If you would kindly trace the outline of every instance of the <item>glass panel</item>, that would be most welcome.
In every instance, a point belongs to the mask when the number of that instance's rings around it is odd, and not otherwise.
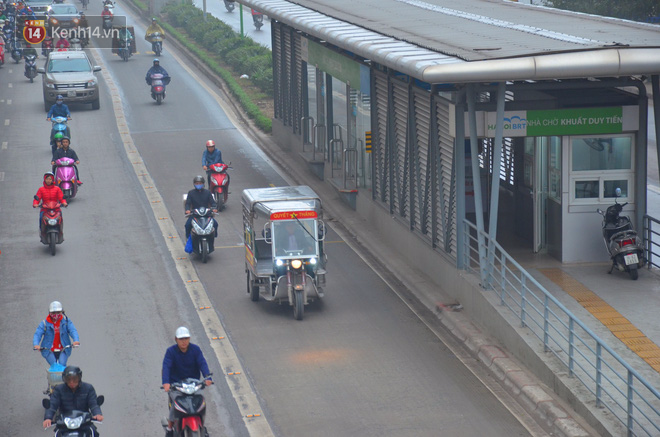
[[[358,170],[359,182],[361,186],[371,187],[371,153],[366,153],[366,143],[365,132],[371,131],[370,96],[362,93],[358,92],[357,97],[356,132],[358,140],[358,151],[359,161]]]
[[[332,80],[332,93],[333,127],[332,131],[334,140],[342,139],[340,143],[336,141],[331,146],[333,150],[330,151],[333,171],[333,177],[341,177],[343,168],[343,149],[348,146],[349,139],[348,136],[348,114],[347,107],[348,103],[347,88],[345,83],[333,77]]]
[[[628,180],[605,180],[604,183],[604,198],[612,198],[616,197],[615,193],[616,187],[621,189],[621,197],[628,197]]]
[[[309,257],[317,255],[316,234],[316,220],[312,219],[304,219],[300,220],[277,220],[272,222],[272,228],[274,248],[276,256],[291,257]]]
[[[316,121],[317,117],[317,101],[316,78],[316,67],[307,64],[307,75],[308,97],[308,112],[307,116],[313,117]]]
[[[631,169],[631,161],[632,141],[632,137],[606,138],[593,137],[591,138],[572,138],[572,171],[609,170]]]
[[[549,137],[549,184],[548,193],[550,198],[560,203],[561,203],[561,195],[562,191],[561,182],[561,137],[555,136],[553,137]]]
[[[575,181],[575,199],[586,198],[599,198],[599,180],[592,180],[590,181]]]
[[[526,137],[524,140],[524,164],[523,173],[524,177],[523,182],[525,187],[532,188],[533,184],[534,155],[535,145],[535,137]]]

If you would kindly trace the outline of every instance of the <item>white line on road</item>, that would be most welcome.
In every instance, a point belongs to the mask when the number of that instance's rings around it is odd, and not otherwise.
[[[12,83],[8,83],[8,87],[11,88],[13,87],[13,84]]]
[[[8,99],[7,102],[8,105],[12,104],[12,100],[10,99]]]
[[[198,314],[200,320],[205,329],[206,334],[222,368],[224,376],[234,398],[248,432],[252,436],[269,437],[274,435],[245,371],[215,309],[214,309],[206,291],[200,280],[188,255],[184,250],[184,244],[179,240],[177,231],[169,217],[169,212],[133,141],[122,106],[120,95],[98,49],[92,49],[98,65],[102,67],[101,73],[108,86],[111,95],[117,125],[126,154],[132,163],[133,169],[139,180],[145,193],[179,274]]]
[[[5,119],[4,125],[7,126],[11,125],[10,124],[10,119]]]
[[[4,181],[5,173],[6,172],[0,172],[0,182]]]
[[[1,150],[2,148],[2,150],[6,150],[8,145],[8,142],[4,141],[6,142],[2,142]]]

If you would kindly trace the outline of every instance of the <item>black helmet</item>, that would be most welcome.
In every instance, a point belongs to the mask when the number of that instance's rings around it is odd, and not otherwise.
[[[203,185],[204,181],[205,181],[203,176],[199,175],[196,175],[193,180],[193,184],[198,183],[196,182],[201,182]]]
[[[63,135],[60,140],[62,141],[67,140],[69,141],[69,144],[71,142],[70,137],[66,135]]]
[[[80,383],[82,380],[82,372],[80,368],[76,366],[71,366],[71,365],[66,367],[62,373],[62,380],[66,383],[68,379],[72,377],[77,376]]]
[[[153,63],[153,65],[156,65],[158,63],[159,65],[159,60],[158,58],[154,58]]]

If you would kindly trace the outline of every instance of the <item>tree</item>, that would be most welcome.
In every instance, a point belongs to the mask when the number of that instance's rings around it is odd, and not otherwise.
[[[657,0],[631,0],[627,1],[613,0],[551,0],[549,3],[555,8],[604,16],[620,18],[638,21],[648,21],[650,17],[656,17],[660,15],[660,2]]]

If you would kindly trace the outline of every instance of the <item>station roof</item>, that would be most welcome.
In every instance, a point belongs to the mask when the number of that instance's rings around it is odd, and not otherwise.
[[[660,73],[660,26],[497,0],[238,0],[244,4],[262,11],[271,17],[315,37],[429,83],[492,81],[624,76]]]

